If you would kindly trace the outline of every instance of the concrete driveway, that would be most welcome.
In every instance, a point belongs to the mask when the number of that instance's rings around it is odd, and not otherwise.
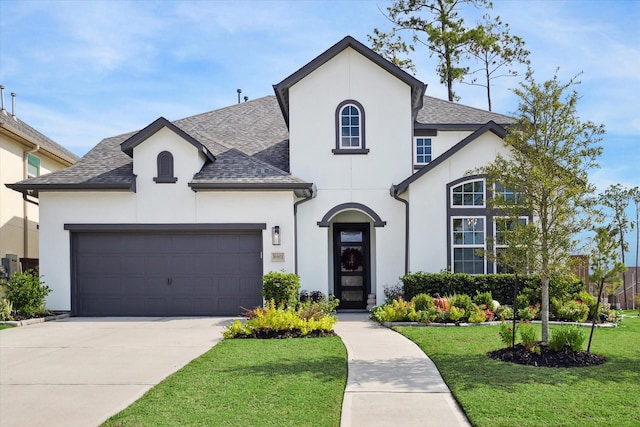
[[[71,318],[0,331],[0,426],[30,426],[41,425],[49,427],[62,426],[97,426],[110,416],[125,408],[162,380],[208,350],[222,338],[221,332],[232,318]]]

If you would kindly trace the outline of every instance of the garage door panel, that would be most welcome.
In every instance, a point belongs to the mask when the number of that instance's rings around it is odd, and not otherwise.
[[[132,316],[211,315],[238,315],[241,311],[240,307],[253,307],[261,304],[262,262],[260,255],[262,248],[262,232],[245,232],[204,233],[182,232],[134,233],[130,232],[94,233],[78,233],[74,235],[74,293],[72,299],[73,314],[95,316],[115,315]]]

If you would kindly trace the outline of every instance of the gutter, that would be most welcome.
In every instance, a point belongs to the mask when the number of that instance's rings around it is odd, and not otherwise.
[[[28,213],[27,214],[28,208],[28,199],[26,193],[23,193],[23,258],[30,258],[28,250],[29,249],[28,234],[29,230]],[[23,178],[25,181],[28,177],[28,155],[40,151],[40,145],[36,145],[32,150],[25,151],[23,154]]]
[[[297,216],[298,206],[315,198],[317,194],[317,190],[314,183],[309,190],[310,194],[306,196],[302,199],[294,203],[293,209],[294,211],[294,272],[297,276],[298,273],[298,225]]]
[[[409,226],[410,222],[409,211],[409,204],[408,200],[403,199],[398,196],[398,186],[392,185],[390,189],[390,196],[397,200],[405,205],[405,263],[404,273],[405,275],[409,274]]]

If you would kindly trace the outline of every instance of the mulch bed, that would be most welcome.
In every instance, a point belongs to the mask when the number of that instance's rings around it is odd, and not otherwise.
[[[488,357],[506,362],[510,362],[525,365],[541,367],[568,368],[593,366],[602,364],[606,361],[606,357],[584,351],[575,352],[568,348],[558,352],[550,350],[547,346],[536,346],[540,350],[540,354],[529,351],[520,344],[512,348],[505,348],[489,352]]]
[[[237,336],[234,338],[247,338],[270,339],[300,338],[315,338],[337,336],[333,330],[328,332],[324,331],[314,331],[310,332],[306,335],[302,335],[300,331],[263,331],[255,332],[251,335]]]

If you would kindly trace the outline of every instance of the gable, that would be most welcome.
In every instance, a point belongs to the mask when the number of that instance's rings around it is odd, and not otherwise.
[[[273,86],[275,93],[286,123],[289,127],[290,108],[289,101],[289,89],[298,82],[303,79],[324,64],[349,47],[364,57],[411,87],[411,101],[413,116],[415,120],[415,116],[422,106],[422,97],[426,89],[426,85],[414,77],[410,75],[375,52],[350,36],[347,36],[303,67],[279,83]]]

